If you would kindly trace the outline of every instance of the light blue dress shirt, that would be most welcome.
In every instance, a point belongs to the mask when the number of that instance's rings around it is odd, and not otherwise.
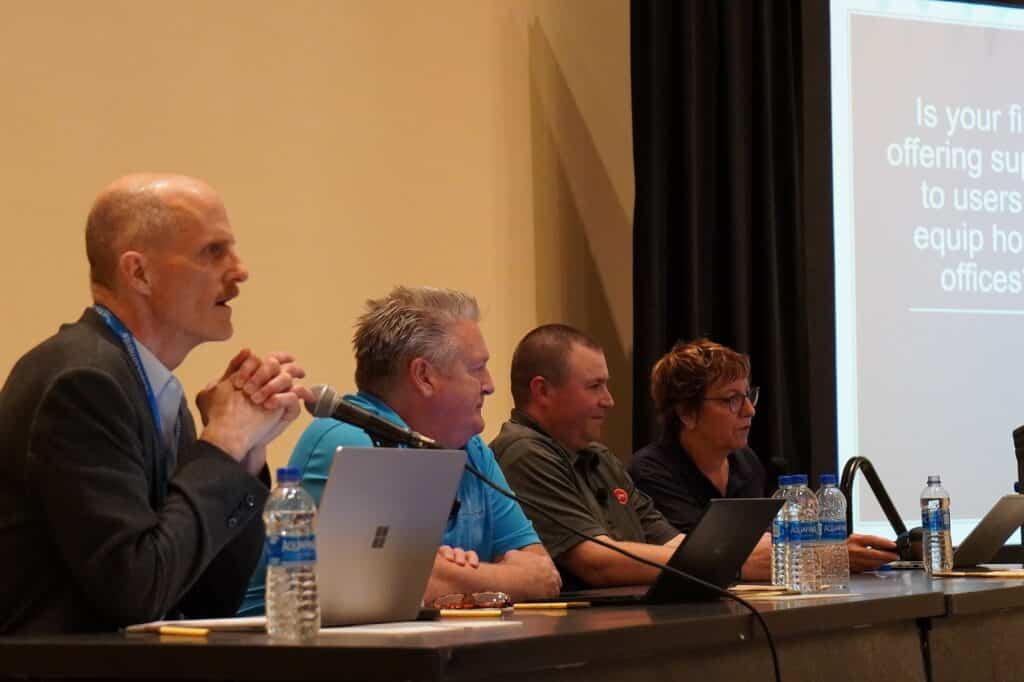
[[[169,463],[168,472],[173,474],[177,450],[176,436],[178,431],[177,426],[184,392],[182,385],[170,370],[166,368],[154,354],[136,339],[136,346],[140,360],[156,399],[161,422],[159,426],[161,435],[172,459]]]

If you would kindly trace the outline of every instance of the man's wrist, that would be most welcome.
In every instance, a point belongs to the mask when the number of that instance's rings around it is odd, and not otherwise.
[[[266,444],[252,446],[241,461],[249,474],[258,478],[266,462]]]
[[[237,461],[241,462],[249,448],[249,446],[244,436],[236,432],[221,428],[214,424],[209,424],[203,431],[199,439],[217,447]]]

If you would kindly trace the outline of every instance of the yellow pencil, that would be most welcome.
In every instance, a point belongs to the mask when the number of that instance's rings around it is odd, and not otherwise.
[[[496,608],[484,608],[480,609],[440,609],[440,617],[486,618],[500,618],[502,615],[502,609]]]
[[[527,603],[518,603],[514,605],[514,610],[532,610],[555,609],[584,608],[591,606],[590,602],[580,601],[570,601],[566,602],[555,602],[543,603],[539,602]]]
[[[158,633],[162,635],[192,636],[197,637],[206,637],[210,632],[209,628],[201,628],[163,625],[158,628]]]

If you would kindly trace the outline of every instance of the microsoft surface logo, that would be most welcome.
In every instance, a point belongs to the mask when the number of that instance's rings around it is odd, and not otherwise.
[[[382,548],[386,541],[389,530],[389,526],[378,526],[376,529],[374,538],[372,542],[372,548]]]

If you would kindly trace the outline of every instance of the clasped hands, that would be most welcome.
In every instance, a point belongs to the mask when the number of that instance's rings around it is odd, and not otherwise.
[[[293,355],[286,353],[270,353],[263,357],[257,356],[248,349],[243,349],[229,363],[223,375],[198,394],[196,401],[204,426],[200,438],[217,446],[242,464],[251,475],[258,475],[265,463],[267,444],[281,433],[287,425],[297,418],[304,402],[315,399],[309,389],[296,381],[305,377],[305,371],[296,363]]]

